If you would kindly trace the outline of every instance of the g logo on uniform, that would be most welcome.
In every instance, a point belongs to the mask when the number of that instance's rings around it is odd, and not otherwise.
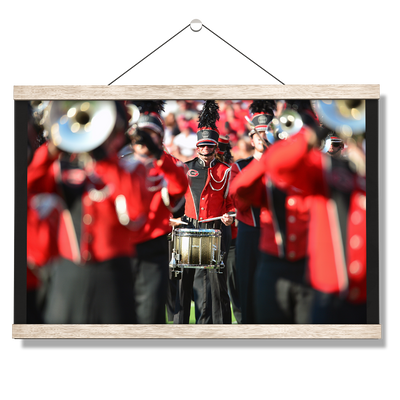
[[[193,169],[191,169],[187,172],[187,176],[192,177],[197,177],[199,174],[199,172]]]

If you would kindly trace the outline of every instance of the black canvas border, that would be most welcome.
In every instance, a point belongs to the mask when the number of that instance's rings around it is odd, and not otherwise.
[[[27,230],[26,224],[27,220],[27,161],[26,154],[28,121],[29,117],[29,101],[14,101],[14,154],[15,158],[14,167],[15,172],[14,247],[14,324],[26,324],[27,318],[27,300],[26,285],[27,281],[26,266]],[[379,176],[378,162],[379,158],[379,100],[366,100],[366,162],[367,208],[366,212],[367,218],[367,324],[379,324],[380,315],[379,288]]]

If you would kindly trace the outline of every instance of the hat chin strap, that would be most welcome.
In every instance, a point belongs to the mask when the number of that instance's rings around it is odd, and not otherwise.
[[[215,146],[212,152],[207,154],[202,154],[198,149],[198,155],[202,157],[214,157],[216,152],[216,146]]]
[[[329,152],[328,150],[327,154],[334,155],[338,153],[338,152],[342,150],[342,148],[340,147],[335,151]]]

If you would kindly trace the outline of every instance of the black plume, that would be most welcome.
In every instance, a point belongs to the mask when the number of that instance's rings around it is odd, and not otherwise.
[[[204,128],[209,127],[213,129],[217,129],[216,124],[220,117],[219,114],[219,107],[216,101],[214,100],[207,100],[203,106],[202,110],[199,114],[198,124],[198,128]]]
[[[250,106],[249,109],[252,114],[259,113],[263,113],[267,114],[274,115],[274,110],[276,109],[276,105],[274,101],[264,100],[254,100]]]
[[[310,111],[314,111],[312,109],[311,102],[308,100],[285,100],[287,107],[292,109],[298,112],[301,112],[306,110]]]
[[[228,164],[231,164],[233,159],[233,156],[231,152],[232,146],[231,148],[230,142],[227,146],[227,147],[224,152],[223,159],[224,162]]]
[[[158,100],[154,101],[135,101],[134,104],[138,107],[141,114],[157,113],[159,115],[164,111],[165,101],[163,100]]]

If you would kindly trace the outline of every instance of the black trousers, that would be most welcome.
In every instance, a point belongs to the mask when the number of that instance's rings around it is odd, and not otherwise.
[[[178,281],[177,288],[175,309],[174,324],[189,324],[191,300],[194,299],[195,307],[196,323],[201,324],[231,324],[232,320],[229,295],[227,285],[227,268],[222,268],[222,273],[217,273],[212,270],[187,268],[183,268],[182,279]],[[225,254],[223,260],[226,266],[228,254],[225,249],[229,249],[230,239],[230,227],[221,227],[222,234],[221,249]]]
[[[255,322],[258,324],[308,324],[312,322],[312,310],[315,291],[305,283],[305,259],[293,262],[266,254],[261,252],[255,275],[254,286],[254,308]]]
[[[259,249],[260,228],[251,226],[239,221],[238,226],[238,232],[236,240],[236,269],[239,293],[239,300],[242,316],[242,323],[247,324],[255,322],[254,315],[253,297],[254,295],[254,278],[260,254]]]
[[[325,293],[319,291],[315,291],[314,299],[312,307],[312,323],[317,324],[367,324],[367,312],[366,303],[356,304],[349,303],[345,298],[342,298],[335,294]]]
[[[62,259],[55,265],[49,289],[44,316],[45,323],[56,324],[132,324],[136,323],[134,308],[133,284],[134,280],[130,260],[127,256],[98,263],[79,266],[68,260]]]
[[[175,324],[189,324],[191,302],[193,297],[195,305],[196,324],[231,324],[232,322],[230,303],[226,282],[226,272],[225,268],[221,274],[203,269],[197,269],[187,268],[183,270],[182,279],[178,282],[176,304],[174,319]]]
[[[26,304],[27,306],[26,310],[27,318],[27,324],[43,324],[43,319],[41,311],[38,302],[38,296],[39,290],[37,289],[30,289],[28,290],[27,291],[27,300]]]
[[[227,285],[233,313],[238,324],[242,324],[242,314],[240,304],[240,300],[239,285],[236,268],[236,246],[231,244],[228,255],[226,267],[227,271]]]
[[[135,280],[133,292],[135,299],[137,323],[142,324],[166,324],[166,319],[165,308],[167,299],[168,281],[168,274],[169,256],[167,234],[137,245],[137,257],[132,260],[132,264]]]

